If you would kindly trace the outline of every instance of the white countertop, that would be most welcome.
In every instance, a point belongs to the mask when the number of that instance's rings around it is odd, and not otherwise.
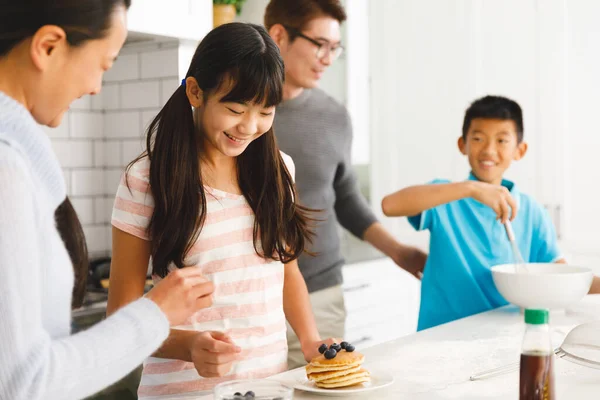
[[[469,377],[476,372],[518,361],[524,329],[523,316],[517,307],[508,306],[493,311],[487,312],[394,340],[362,351],[365,356],[365,367],[372,371],[383,370],[394,376],[395,382],[390,386],[360,395],[344,396],[353,399],[409,399],[413,400],[472,399],[518,399],[518,371],[478,381],[470,381]],[[556,396],[561,399],[583,399],[600,398],[600,370],[587,368],[556,358],[555,369]],[[551,313],[550,320],[554,345],[558,347],[567,333],[576,325],[593,320],[600,320],[600,295],[586,296],[586,298],[566,311]],[[295,369],[270,378],[294,386],[301,374]],[[296,390],[294,400],[314,400],[328,398],[318,394]],[[210,395],[201,399],[211,399]]]

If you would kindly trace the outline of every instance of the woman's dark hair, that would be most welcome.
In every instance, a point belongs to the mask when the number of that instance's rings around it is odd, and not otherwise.
[[[204,193],[200,162],[203,142],[202,133],[195,127],[192,108],[186,93],[186,89],[183,84],[173,94],[148,128],[146,152],[131,163],[128,168],[146,155],[150,162],[149,181],[155,204],[148,231],[151,241],[151,252],[154,274],[165,276],[171,263],[183,269],[185,256],[198,238],[206,217],[206,194]],[[278,49],[264,28],[254,24],[231,23],[217,27],[204,38],[196,50],[186,76],[195,78],[205,97],[229,88],[228,93],[219,101],[260,104],[269,107],[279,104],[283,97],[284,65]],[[253,237],[255,251],[261,256],[288,262],[298,257],[305,250],[305,242],[312,234],[308,226],[310,210],[298,204],[293,180],[285,165],[272,128],[251,143],[237,159],[237,171],[240,188],[255,215]]]
[[[42,27],[46,25],[55,25],[60,27],[65,31],[67,40],[71,46],[78,46],[89,40],[100,39],[105,37],[110,27],[111,16],[116,7],[121,6],[129,7],[132,0],[26,0],[8,1],[0,2],[0,57],[6,57],[14,47],[33,36]],[[86,287],[89,263],[86,242],[82,227],[70,201],[67,197],[55,212],[57,227],[70,256],[74,268],[75,280],[72,304],[74,308],[81,306]]]

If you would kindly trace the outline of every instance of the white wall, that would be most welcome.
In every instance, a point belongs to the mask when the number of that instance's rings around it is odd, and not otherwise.
[[[384,0],[370,3],[372,89],[371,93],[372,171],[372,199],[375,209],[380,210],[379,204],[383,195],[410,185],[427,182],[434,178],[465,180],[469,169],[467,161],[458,151],[456,142],[461,133],[464,111],[473,100],[487,94],[505,95],[519,102],[524,111],[525,139],[531,147],[525,158],[512,165],[506,177],[516,180],[522,189],[544,202],[554,202],[552,182],[555,169],[543,168],[554,145],[553,137],[563,122],[558,118],[554,75],[560,72],[560,59],[555,53],[557,46],[555,31],[560,25],[556,26],[554,7],[560,9],[560,1],[515,0],[446,2],[437,0]],[[397,234],[405,237],[414,233],[404,219],[387,219],[386,223]],[[427,235],[420,235],[419,243],[426,243]]]
[[[346,95],[346,105],[351,116],[353,127],[352,160],[353,164],[370,164],[370,114],[371,110],[370,95],[370,79],[369,44],[370,31],[369,22],[369,0],[353,0],[346,2],[347,21],[344,27],[344,42],[346,49],[344,62],[346,69],[345,79]]]
[[[600,13],[600,2],[593,0],[504,0],[447,2],[438,0],[380,0],[370,3],[371,63],[372,200],[374,208],[380,212],[379,202],[384,195],[413,184],[424,183],[434,178],[465,179],[469,166],[455,146],[460,135],[464,111],[471,101],[486,94],[501,94],[517,100],[524,110],[525,136],[529,149],[524,159],[512,165],[506,175],[548,209],[558,232],[561,247],[569,261],[585,263],[600,272],[600,251],[597,232],[600,216],[596,211],[600,170],[595,165],[599,140],[597,124],[598,94],[600,87],[600,30],[594,16]],[[427,245],[427,235],[414,232],[404,219],[383,219],[397,236],[406,241]]]
[[[269,2],[269,0],[247,0],[245,3],[239,16],[235,17],[237,21],[257,24],[262,26],[263,25],[265,9]]]

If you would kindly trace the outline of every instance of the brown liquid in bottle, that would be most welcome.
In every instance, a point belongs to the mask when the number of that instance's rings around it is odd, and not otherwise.
[[[522,354],[520,361],[521,365],[520,370],[520,400],[556,400],[553,375],[553,355],[543,354],[530,353],[528,354]]]

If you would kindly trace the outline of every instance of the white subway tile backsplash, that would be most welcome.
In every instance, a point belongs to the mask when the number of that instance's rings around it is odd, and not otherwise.
[[[114,138],[139,138],[142,134],[142,130],[140,126],[140,113],[137,111],[128,111],[126,112],[107,112],[105,115],[105,129],[104,134],[107,139]]]
[[[103,111],[104,109],[103,99],[104,87],[100,93],[93,96],[91,96],[91,110],[96,111]]]
[[[180,44],[155,44],[126,48],[112,69],[105,74],[102,91],[97,96],[85,96],[74,102],[58,128],[52,129],[43,127],[51,139],[55,151],[64,169],[66,187],[85,230],[90,254],[95,255],[106,254],[111,248],[111,231],[110,222],[115,194],[126,164],[138,156],[145,148],[145,130],[179,85]]]
[[[101,195],[104,193],[103,170],[95,169],[88,169],[84,170],[73,170],[71,176],[72,196],[88,196]]]
[[[154,109],[156,110],[152,110],[144,111],[142,113],[142,128],[144,133],[144,137],[146,136],[146,132],[149,127],[150,124],[160,111],[160,109]]]
[[[116,140],[113,140],[104,142],[104,167],[122,167],[121,153],[122,155],[121,148],[121,142]]]
[[[144,149],[141,140],[127,140],[122,142],[122,159],[121,161],[123,165],[126,165],[136,158],[142,153]]]
[[[160,83],[157,79],[152,81],[147,81],[131,83],[125,83],[121,85],[121,107],[125,109],[158,107],[160,106],[159,85]]]
[[[139,57],[137,53],[132,54],[125,54],[120,56],[114,64],[112,68],[104,74],[104,82],[113,82],[129,80],[139,79]]]
[[[104,159],[104,142],[100,140],[96,140],[98,141],[94,141],[94,167],[98,168],[102,168],[105,164]]]
[[[85,234],[88,247],[88,251],[91,253],[99,253],[108,251],[110,249],[108,239],[109,237],[107,233],[108,227],[107,225],[89,225],[83,226],[84,234]]]
[[[85,111],[74,111],[70,113],[70,136],[74,138],[86,138],[101,139],[103,136],[103,114],[99,112]]]
[[[95,221],[94,198],[81,198],[75,197],[70,199],[82,225],[93,224]]]
[[[113,197],[116,193],[122,176],[124,172],[124,168],[119,168],[117,169],[109,169],[105,170],[104,178],[105,184],[104,183],[105,189],[105,194]]]
[[[143,53],[140,55],[141,59],[141,79],[151,78],[172,77],[178,77],[178,49],[174,47],[167,49]]]
[[[69,118],[70,112],[67,112],[63,117],[61,124],[55,128],[51,128],[44,125],[40,125],[41,127],[46,133],[50,138],[67,138],[69,135]]]
[[[93,142],[89,140],[74,140],[54,139],[52,143],[53,148],[62,167],[66,168],[75,167],[93,167]]]
[[[112,222],[111,221],[113,208],[115,200],[116,193],[116,189],[115,188],[115,193],[111,194],[109,194],[107,198],[104,199],[104,203],[105,217],[106,218],[108,223]]]
[[[161,82],[161,105],[164,105],[169,99],[181,83],[176,77],[172,79],[163,79]]]
[[[91,110],[91,100],[92,96],[88,95],[85,95],[71,103],[70,108],[73,110]]]
[[[120,107],[120,88],[118,84],[108,84],[103,87],[102,93],[102,98],[103,110],[118,110]]]
[[[95,200],[95,223],[100,223],[102,224],[110,222],[112,210],[112,206],[114,199],[113,197],[108,198],[106,197],[97,197],[93,200]]]

